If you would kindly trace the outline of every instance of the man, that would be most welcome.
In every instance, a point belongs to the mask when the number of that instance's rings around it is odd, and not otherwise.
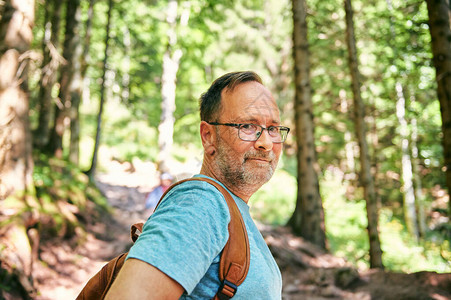
[[[201,95],[200,108],[201,119],[200,133],[204,151],[203,164],[199,176],[207,176],[219,182],[226,187],[233,197],[243,217],[248,234],[250,247],[250,267],[246,278],[239,288],[233,299],[281,299],[281,275],[276,263],[249,213],[248,200],[273,174],[289,129],[280,125],[279,111],[275,101],[269,90],[262,85],[260,77],[252,72],[235,72],[224,75],[216,80],[205,94]],[[227,227],[230,217],[227,205],[221,193],[209,183],[198,181],[189,181],[176,187],[168,193],[158,208],[145,224],[143,232],[130,251],[127,260],[105,299],[212,299],[219,289],[220,283],[218,276],[219,258],[222,250],[228,239],[228,231]]]

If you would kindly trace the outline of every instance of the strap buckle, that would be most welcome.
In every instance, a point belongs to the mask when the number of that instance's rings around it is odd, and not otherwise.
[[[225,279],[222,282],[217,294],[219,299],[222,300],[227,300],[231,298],[236,294],[238,287],[238,286],[229,281]]]

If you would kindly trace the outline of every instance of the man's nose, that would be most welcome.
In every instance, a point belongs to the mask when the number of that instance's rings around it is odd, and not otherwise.
[[[256,148],[260,150],[268,151],[272,150],[273,146],[273,143],[271,138],[269,135],[268,131],[265,129],[263,129],[260,135],[257,140],[256,140],[254,145],[255,147]]]

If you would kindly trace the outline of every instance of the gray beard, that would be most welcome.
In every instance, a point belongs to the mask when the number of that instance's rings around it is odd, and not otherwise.
[[[258,152],[249,152],[244,155],[244,161],[238,161],[231,156],[231,151],[227,144],[223,143],[222,141],[218,141],[217,154],[216,160],[217,166],[221,172],[222,175],[226,181],[235,186],[239,186],[242,188],[257,189],[265,183],[269,181],[274,172],[275,166],[271,164],[266,167],[255,167],[260,169],[254,170],[246,168],[246,162],[249,157],[257,157],[273,159],[273,163],[276,158],[273,153],[269,154]]]

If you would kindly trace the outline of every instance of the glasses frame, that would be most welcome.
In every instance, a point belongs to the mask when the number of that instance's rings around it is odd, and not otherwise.
[[[286,130],[286,134],[284,139],[280,142],[276,142],[272,141],[274,143],[283,143],[286,141],[289,131],[290,133],[290,128],[285,126],[271,126],[265,127],[257,124],[249,123],[227,123],[211,122],[207,122],[208,124],[213,125],[218,125],[225,126],[234,127],[238,129],[238,135],[241,140],[246,141],[252,142],[256,141],[261,137],[263,130],[267,130],[268,134],[271,136],[269,132],[270,127],[271,128],[279,128],[279,132],[282,128],[283,131]],[[249,140],[243,139],[240,135],[240,130],[243,125],[250,125],[260,127],[260,131],[256,134],[256,138],[253,140]]]

